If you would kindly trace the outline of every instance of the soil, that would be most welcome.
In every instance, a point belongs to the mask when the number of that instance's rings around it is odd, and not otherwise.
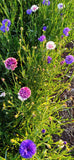
[[[68,99],[66,102],[66,106],[64,107],[62,111],[59,112],[59,116],[61,116],[62,121],[64,124],[64,125],[60,127],[64,129],[64,130],[60,138],[59,136],[55,134],[56,135],[52,135],[54,142],[59,141],[57,140],[62,139],[62,140],[67,142],[71,145],[69,146],[74,146],[74,75],[72,79],[70,86],[71,84],[70,88],[70,92],[69,90],[64,90],[64,92],[60,95],[60,99],[63,100]],[[70,49],[74,48],[73,47],[73,42],[74,41],[70,42],[65,45],[65,47],[69,49],[69,51],[70,52],[64,51],[61,56],[62,58],[66,58],[67,55],[71,53]],[[64,77],[63,81],[64,83],[73,75],[74,69],[74,64],[68,72],[66,76],[67,77]]]

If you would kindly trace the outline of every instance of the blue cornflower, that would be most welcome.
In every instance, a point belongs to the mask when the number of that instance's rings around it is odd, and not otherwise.
[[[67,57],[66,55],[65,62],[68,64],[72,64],[70,63],[74,62],[74,57],[72,55],[68,55]]]
[[[64,27],[63,34],[64,32],[65,36],[69,36],[68,32],[71,30],[71,28],[70,30],[67,26],[65,29]]]
[[[27,139],[27,140],[22,141],[22,143],[20,145],[19,151],[20,155],[24,158],[32,158],[32,157],[36,152],[36,146],[33,141]]]
[[[31,9],[27,9],[26,13],[30,15],[32,12],[32,10]]]
[[[48,55],[47,62],[47,63],[51,63],[52,58],[49,56]]]
[[[44,134],[46,132],[45,128],[44,130],[43,128],[41,132]]]
[[[41,36],[37,39],[41,42],[43,42],[46,38],[46,36],[44,35]]]
[[[6,32],[4,31],[9,31],[9,27],[7,26],[6,28],[5,25],[2,25],[0,28],[1,31]]]
[[[43,30],[46,31],[47,27],[45,26],[43,26]]]
[[[2,27],[1,25],[0,30],[4,32],[9,31],[9,26],[11,25],[11,21],[8,19],[4,19],[2,22]]]
[[[8,19],[4,19],[2,22],[3,27],[6,23],[8,27],[11,25],[11,21]]]
[[[50,5],[50,1],[48,0],[43,0],[42,4],[43,2],[43,5],[48,5],[49,6]]]

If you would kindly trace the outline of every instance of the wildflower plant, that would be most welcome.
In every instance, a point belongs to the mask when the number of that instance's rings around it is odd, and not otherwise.
[[[44,159],[48,159],[73,160],[72,151],[73,147],[67,143],[67,139],[61,141],[63,142],[59,144],[63,131],[62,126],[69,121],[69,119],[64,119],[59,115],[59,111],[62,111],[65,105],[65,110],[70,108],[64,104],[66,104],[67,99],[61,99],[61,95],[64,90],[70,90],[70,83],[72,76],[70,78],[66,79],[70,69],[73,65],[73,52],[72,48],[70,49],[71,53],[62,58],[62,53],[66,50],[65,44],[72,41],[72,27],[73,19],[72,6],[71,1],[63,1],[63,9],[58,9],[57,5],[62,2],[49,1],[51,2],[48,6],[48,1],[31,1],[14,0],[14,4],[9,0],[7,1],[3,0],[0,4],[0,13],[1,15],[0,26],[0,43],[0,99],[0,154],[1,158],[4,158],[10,160],[21,160],[30,158],[33,160]],[[70,36],[65,36],[69,34],[69,30],[63,32],[63,30],[68,27],[71,27]],[[64,16],[60,16],[60,12],[61,10]],[[61,34],[65,34],[63,38],[61,38]],[[59,137],[57,141],[54,138]],[[73,120],[72,116],[70,120],[72,120]],[[61,147],[64,146],[64,148]]]

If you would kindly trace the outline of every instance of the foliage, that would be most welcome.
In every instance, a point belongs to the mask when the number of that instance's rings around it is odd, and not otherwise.
[[[24,0],[14,0],[13,2],[9,0],[8,1],[2,0],[0,3],[0,26],[2,20],[6,18],[11,20],[11,24],[9,32],[3,33],[0,29],[0,88],[1,92],[5,91],[6,95],[5,97],[0,98],[0,149],[1,155],[0,159],[3,160],[4,158],[7,160],[24,160],[19,153],[19,147],[20,143],[24,140],[29,139],[33,140],[37,147],[37,153],[33,156],[32,160],[72,160],[73,158],[70,153],[72,148],[67,144],[64,150],[58,147],[59,142],[53,142],[52,134],[56,134],[60,136],[63,131],[64,130],[60,128],[63,123],[61,117],[59,117],[59,111],[63,109],[62,105],[66,103],[66,99],[61,101],[60,96],[65,89],[69,89],[69,85],[72,77],[64,83],[63,79],[64,79],[69,70],[72,66],[72,64],[68,65],[67,66],[65,62],[61,67],[60,63],[63,58],[61,58],[61,54],[66,50],[65,45],[72,40],[73,18],[72,8],[73,8],[72,4],[72,0],[61,0],[65,4],[65,8],[61,11],[58,10],[57,6],[60,1],[56,1],[52,0],[49,6],[43,5],[41,0],[30,1]],[[18,92],[20,88],[26,86],[31,89],[31,97],[22,103],[18,98]],[[4,61],[9,57],[13,57],[16,58],[18,62],[18,66],[15,71],[7,70],[4,65]],[[40,7],[36,12],[29,15],[26,14],[26,10],[30,8],[34,3]],[[56,49],[50,51],[46,49],[46,42],[54,41],[56,45]],[[61,36],[65,27],[69,27],[71,30],[68,37],[64,36],[62,40]],[[38,39],[43,33],[46,37],[46,41],[43,42],[39,42]],[[47,63],[47,57],[49,56],[53,58],[50,64]],[[46,130],[46,133],[43,135],[41,132],[42,128]],[[47,30],[45,31],[42,30],[43,26],[47,26]],[[64,13],[61,17],[60,13]],[[72,50],[70,50],[72,55],[73,55]],[[1,79],[4,78],[4,80]]]

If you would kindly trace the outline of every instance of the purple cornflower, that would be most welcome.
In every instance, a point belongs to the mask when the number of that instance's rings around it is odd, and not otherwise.
[[[46,38],[46,36],[44,35],[41,36],[37,39],[41,42],[43,42]]]
[[[22,141],[22,143],[21,143],[19,148],[19,152],[22,157],[27,159],[28,158],[32,158],[32,157],[36,152],[36,146],[33,141],[27,139],[27,140]]]
[[[67,26],[65,29],[64,27],[63,34],[64,32],[65,36],[69,36],[68,32],[71,30],[71,28],[70,30]]]
[[[43,30],[46,31],[47,27],[45,26],[43,26]]]
[[[47,63],[51,63],[52,58],[49,56],[48,55],[47,62]]]
[[[68,64],[72,64],[70,63],[74,62],[74,57],[72,55],[68,55],[67,57],[66,55],[65,62]]]
[[[9,26],[11,25],[11,21],[8,19],[4,19],[2,22],[2,27],[1,25],[0,30],[4,32],[9,31]]]
[[[46,132],[45,128],[44,130],[43,128],[41,132],[44,134]]]
[[[4,32],[5,33],[7,31],[9,31],[9,27],[7,26],[6,28],[5,25],[2,25],[0,28],[0,30]]]
[[[11,24],[11,21],[8,19],[4,19],[2,22],[2,24],[3,26],[7,24],[8,28]]]
[[[4,63],[6,68],[9,70],[13,70],[11,71],[15,70],[16,66],[17,68],[17,60],[15,58],[11,57],[7,58],[9,59],[6,59]]]
[[[27,100],[31,95],[31,90],[27,87],[22,87],[19,91],[18,95],[18,99],[20,99],[22,101]]]
[[[44,5],[48,5],[49,6],[50,5],[50,1],[48,0],[43,0],[42,4]]]
[[[32,10],[31,9],[27,9],[26,13],[30,15],[32,12]]]

